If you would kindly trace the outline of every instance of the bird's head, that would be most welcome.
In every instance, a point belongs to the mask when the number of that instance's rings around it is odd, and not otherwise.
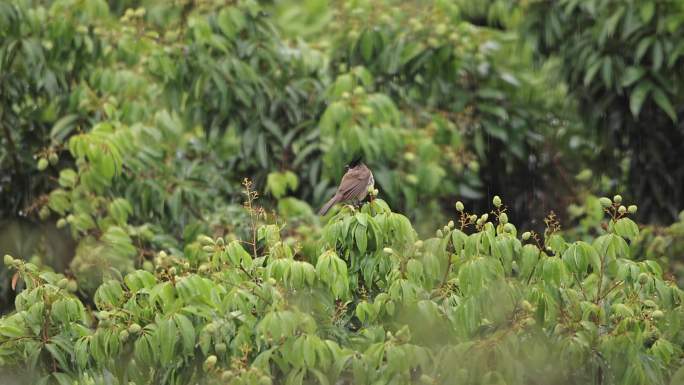
[[[363,159],[361,155],[357,155],[359,156],[354,157],[351,162],[346,165],[345,168],[348,170],[352,168],[354,168],[361,164]]]

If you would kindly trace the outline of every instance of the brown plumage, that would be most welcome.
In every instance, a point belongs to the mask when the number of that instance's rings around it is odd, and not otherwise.
[[[335,194],[319,211],[319,215],[325,215],[334,204],[342,202],[359,202],[366,198],[370,186],[374,186],[374,179],[371,171],[364,163],[361,163],[348,169],[343,177]]]

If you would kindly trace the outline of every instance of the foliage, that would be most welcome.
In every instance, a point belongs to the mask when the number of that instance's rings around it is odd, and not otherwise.
[[[638,226],[615,206],[605,232],[590,242],[567,242],[550,226],[543,241],[538,234],[518,233],[497,196],[493,213],[478,216],[462,211],[456,225],[452,221],[430,239],[418,240],[410,222],[377,198],[358,211],[345,209],[332,218],[314,242],[316,254],[309,258],[282,238],[279,226],[263,222],[255,224],[256,240],[201,236],[180,252],[159,252],[154,272],[139,270],[101,284],[94,296],[96,308],[90,311],[72,294],[74,282],[60,274],[41,271],[33,265],[6,255],[5,263],[18,271],[27,288],[17,296],[16,311],[0,320],[0,356],[4,365],[37,374],[36,383],[80,381],[84,383],[283,383],[487,383],[668,384],[682,357],[683,291],[663,278],[660,266],[651,260],[633,261],[627,242],[638,236]],[[562,360],[563,366],[548,365]]]
[[[608,0],[564,0],[555,2],[539,1],[529,2],[525,9],[524,26],[542,56],[558,56],[561,61],[561,75],[580,104],[580,108],[589,128],[594,128],[605,145],[598,162],[620,163],[611,151],[616,148],[622,150],[617,156],[626,156],[629,166],[625,181],[641,205],[645,219],[668,222],[674,219],[684,203],[684,190],[681,183],[684,171],[675,148],[684,140],[684,127],[681,123],[684,96],[682,68],[684,64],[684,7],[681,2],[646,0],[619,2]],[[607,170],[608,175],[623,182],[623,177],[619,167]]]

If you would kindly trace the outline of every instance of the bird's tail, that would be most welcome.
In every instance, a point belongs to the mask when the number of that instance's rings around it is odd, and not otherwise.
[[[338,199],[338,195],[335,195],[319,210],[318,215],[325,215],[334,204],[337,203]]]

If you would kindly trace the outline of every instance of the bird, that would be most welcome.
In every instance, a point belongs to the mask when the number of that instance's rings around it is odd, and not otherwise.
[[[369,188],[374,187],[374,178],[371,170],[362,162],[360,158],[356,158],[347,166],[347,170],[340,183],[335,194],[319,211],[318,215],[325,215],[334,204],[342,202],[350,202],[357,203],[365,199],[369,192]]]

